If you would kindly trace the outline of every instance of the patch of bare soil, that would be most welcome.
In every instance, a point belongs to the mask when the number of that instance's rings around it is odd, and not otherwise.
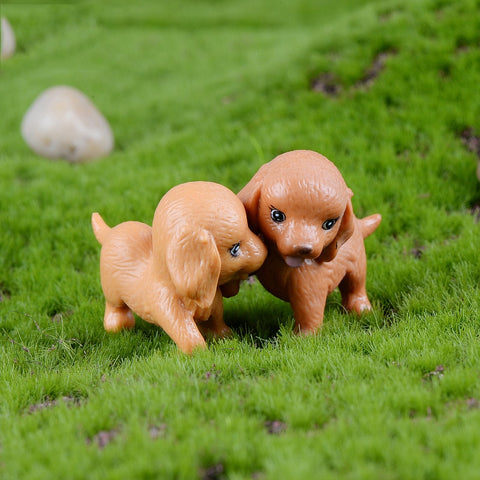
[[[320,75],[311,81],[311,87],[312,91],[317,92],[323,93],[328,96],[335,96],[339,94],[342,89],[341,85],[332,73],[327,72]]]
[[[119,429],[113,429],[109,430],[99,431],[93,438],[87,439],[87,444],[95,444],[99,449],[103,449],[115,439],[120,433]]]
[[[209,467],[204,468],[200,470],[200,476],[202,480],[219,480],[223,478],[224,478],[224,467],[222,463],[218,463]]]
[[[467,148],[470,151],[476,155],[478,160],[476,172],[477,179],[480,181],[480,136],[475,134],[476,133],[473,127],[465,127],[460,133],[460,137],[462,142]],[[473,205],[472,212],[478,222],[479,216],[479,207],[478,202]]]
[[[419,259],[423,256],[423,252],[425,251],[426,247],[422,246],[416,246],[410,250],[410,253],[414,258]]]
[[[11,298],[11,293],[9,289],[1,283],[0,284],[0,303]]]
[[[476,154],[480,160],[480,136],[476,135],[473,127],[467,127],[459,134],[463,144],[472,152]]]
[[[149,428],[149,434],[151,439],[154,440],[165,437],[167,429],[167,425],[166,423],[162,423],[158,425],[150,425]]]
[[[474,204],[472,208],[469,211],[470,213],[473,217],[475,222],[478,223],[480,222],[480,205],[476,204]]]
[[[369,68],[366,71],[364,75],[355,85],[356,88],[370,88],[374,82],[383,70],[385,66],[387,59],[396,54],[396,50],[387,50],[377,54]]]
[[[267,430],[268,433],[271,434],[277,435],[282,433],[286,430],[287,426],[286,423],[283,422],[279,420],[275,420],[271,421],[268,421],[264,422],[264,425]]]
[[[396,50],[390,49],[381,52],[377,54],[363,76],[354,84],[353,89],[362,89],[370,88],[384,69],[387,59],[396,54]],[[311,81],[311,90],[315,92],[319,92],[332,97],[339,95],[343,89],[342,85],[340,82],[332,72],[323,72]]]
[[[76,397],[70,396],[64,396],[59,399],[52,399],[47,396],[44,401],[39,403],[30,405],[28,409],[28,413],[32,413],[57,406],[61,401],[67,404],[72,405],[80,405],[80,399]]]
[[[480,408],[480,402],[476,399],[472,397],[466,400],[467,407],[470,409],[476,409]]]
[[[431,380],[434,378],[440,379],[444,377],[445,367],[441,364],[437,365],[434,371],[428,372],[423,376],[423,380],[426,381]]]

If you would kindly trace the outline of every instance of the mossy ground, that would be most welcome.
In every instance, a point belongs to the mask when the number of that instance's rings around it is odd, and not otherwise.
[[[18,53],[0,66],[0,473],[1,479],[124,479],[128,478],[281,479],[476,479],[480,470],[479,227],[475,212],[480,192],[475,174],[477,157],[461,140],[466,128],[480,136],[480,1],[418,0],[359,2],[353,0],[278,2],[193,0],[188,2],[75,2],[60,5],[2,4],[1,14],[7,16],[17,35]],[[99,247],[90,229],[90,212],[99,210],[110,225],[132,219],[150,223],[159,198],[175,184],[199,179],[217,181],[237,192],[262,164],[282,152],[300,147],[319,151],[336,163],[355,194],[353,201],[358,217],[379,211],[385,220],[366,242],[369,264],[368,289],[375,311],[361,318],[343,313],[338,292],[329,297],[324,327],[316,336],[301,339],[291,334],[292,318],[289,306],[266,293],[259,284],[245,284],[237,297],[225,301],[226,319],[237,335],[191,357],[183,356],[162,330],[138,320],[135,331],[109,336],[102,328],[103,301],[98,272]],[[91,97],[112,124],[117,146],[111,157],[81,166],[40,159],[25,146],[18,129],[24,112],[41,91],[56,84],[71,84]]]

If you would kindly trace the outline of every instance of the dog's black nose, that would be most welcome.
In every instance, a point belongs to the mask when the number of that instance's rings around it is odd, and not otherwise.
[[[307,245],[303,245],[298,248],[297,251],[299,255],[308,255],[312,252],[313,248],[311,246]]]

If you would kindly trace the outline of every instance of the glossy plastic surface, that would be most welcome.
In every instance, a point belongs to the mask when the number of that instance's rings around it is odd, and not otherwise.
[[[360,313],[371,309],[365,286],[367,265],[364,244],[364,238],[373,232],[382,221],[379,213],[359,220],[355,217],[351,202],[352,192],[347,186],[337,167],[325,157],[313,151],[299,150],[282,154],[260,168],[251,180],[238,194],[246,209],[251,229],[263,239],[269,251],[267,259],[257,275],[264,287],[274,295],[290,303],[294,312],[296,329],[302,333],[313,333],[322,325],[326,298],[338,286],[341,292],[344,308]]]
[[[235,295],[239,289],[240,282],[259,269],[266,257],[267,251],[260,239],[249,230],[243,205],[235,194],[221,185],[208,182],[192,182],[175,186],[162,198],[155,212],[152,227],[140,222],[124,222],[110,229],[97,212],[92,215],[92,225],[96,238],[102,246],[100,262],[101,282],[106,301],[104,326],[107,331],[115,332],[125,328],[132,328],[135,323],[133,312],[145,320],[162,327],[183,352],[190,353],[196,348],[205,348],[204,334],[222,338],[230,333],[230,328],[224,323],[222,293],[226,296]]]

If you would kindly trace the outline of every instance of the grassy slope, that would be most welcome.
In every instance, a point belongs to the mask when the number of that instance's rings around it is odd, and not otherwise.
[[[1,6],[18,34],[19,54],[3,64],[0,76],[0,294],[0,477],[5,478],[234,478],[476,478],[479,468],[480,388],[478,227],[468,208],[478,200],[475,156],[464,148],[457,134],[468,125],[480,130],[478,84],[480,65],[478,0],[379,2],[360,8],[354,0],[337,0],[334,7],[316,7],[317,2],[192,2],[182,8],[141,4],[135,7],[76,4],[65,6]],[[150,222],[157,200],[174,184],[197,179],[218,181],[237,191],[265,160],[293,148],[310,148],[324,153],[337,163],[355,194],[354,205],[358,216],[379,211],[385,216],[381,228],[366,241],[369,260],[368,289],[376,311],[362,320],[342,314],[337,293],[329,299],[324,329],[316,337],[300,339],[290,335],[290,307],[266,294],[259,285],[245,285],[238,297],[226,301],[226,320],[239,332],[236,338],[213,345],[193,358],[183,357],[162,331],[139,320],[136,331],[111,337],[102,331],[103,302],[98,275],[98,247],[88,225],[91,211],[99,210],[110,224],[130,219]],[[110,158],[80,167],[42,160],[28,151],[18,132],[25,109],[44,88],[59,83],[72,84],[91,96],[112,123],[118,147]],[[342,94],[332,98],[310,90],[311,79],[330,71],[342,86]],[[379,52],[395,51],[371,88],[357,86]]]

